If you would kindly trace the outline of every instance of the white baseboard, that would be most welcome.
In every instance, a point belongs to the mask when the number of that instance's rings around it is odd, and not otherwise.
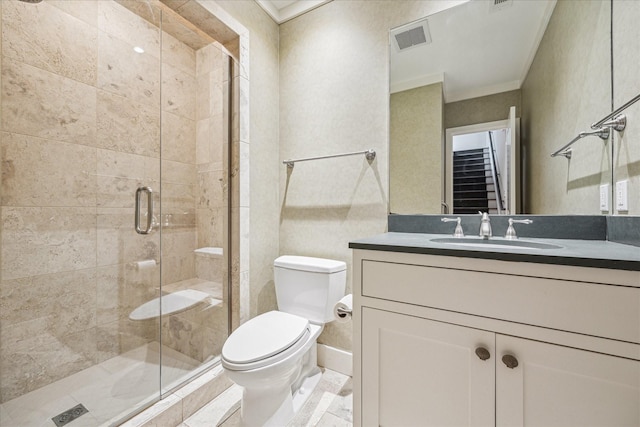
[[[353,360],[352,353],[350,352],[322,344],[317,344],[317,351],[318,365],[325,368],[350,376],[353,376]]]

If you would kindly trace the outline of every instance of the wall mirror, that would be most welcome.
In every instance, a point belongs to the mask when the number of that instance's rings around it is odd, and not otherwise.
[[[587,136],[573,147],[571,158],[551,157],[552,153],[611,111],[612,94],[611,39],[611,0],[574,1],[570,0],[508,0],[500,3],[489,0],[472,0],[390,30],[390,212],[403,214],[474,213],[480,210],[496,213],[567,214],[600,214],[599,195],[600,185],[612,185],[612,140]]]

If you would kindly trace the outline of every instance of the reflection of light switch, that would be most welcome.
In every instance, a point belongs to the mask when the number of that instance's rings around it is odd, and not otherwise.
[[[616,183],[616,207],[617,211],[628,211],[628,195],[627,191],[628,181],[624,180],[625,181],[620,181]]]
[[[609,197],[608,192],[609,194],[608,184],[602,184],[604,185],[600,185],[600,210],[603,211],[609,211]]]

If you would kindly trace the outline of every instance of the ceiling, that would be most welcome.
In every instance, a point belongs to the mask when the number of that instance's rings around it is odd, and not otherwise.
[[[519,89],[532,62],[557,0],[471,0],[464,3],[406,25],[391,30],[391,34],[404,31],[425,22],[432,39],[431,43],[416,46],[400,51],[391,42],[390,51],[390,87],[392,93],[438,82],[443,82],[445,102],[452,102],[506,91]],[[255,0],[278,24],[288,21],[333,0]]]
[[[451,102],[519,89],[530,67],[555,5],[555,0],[513,0],[500,3],[500,7],[495,6],[498,2],[483,0],[473,0],[392,30],[392,42],[390,48],[390,85],[392,93],[438,82],[443,82],[445,102]],[[426,21],[432,41],[399,51],[393,42],[393,35],[415,27]]]
[[[255,0],[272,18],[276,23],[280,24],[303,14],[310,10],[314,9],[333,0]]]

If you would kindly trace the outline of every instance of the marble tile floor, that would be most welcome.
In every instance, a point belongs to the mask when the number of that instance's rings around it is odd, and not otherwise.
[[[350,427],[352,423],[352,381],[350,377],[324,368],[320,382],[305,404],[288,427],[316,426],[321,427]],[[240,402],[242,391],[239,386],[234,385],[220,395],[182,423],[178,427],[210,427],[214,426],[227,427],[235,427],[240,425]]]
[[[94,427],[111,425],[126,416],[133,408],[152,401],[159,395],[160,381],[160,345],[156,342],[151,342],[41,388],[4,403],[0,407],[0,427],[56,427],[51,418],[81,403],[90,411],[67,425],[71,427]],[[200,364],[196,361],[172,349],[162,346],[162,371],[163,385],[168,385],[183,378]]]

